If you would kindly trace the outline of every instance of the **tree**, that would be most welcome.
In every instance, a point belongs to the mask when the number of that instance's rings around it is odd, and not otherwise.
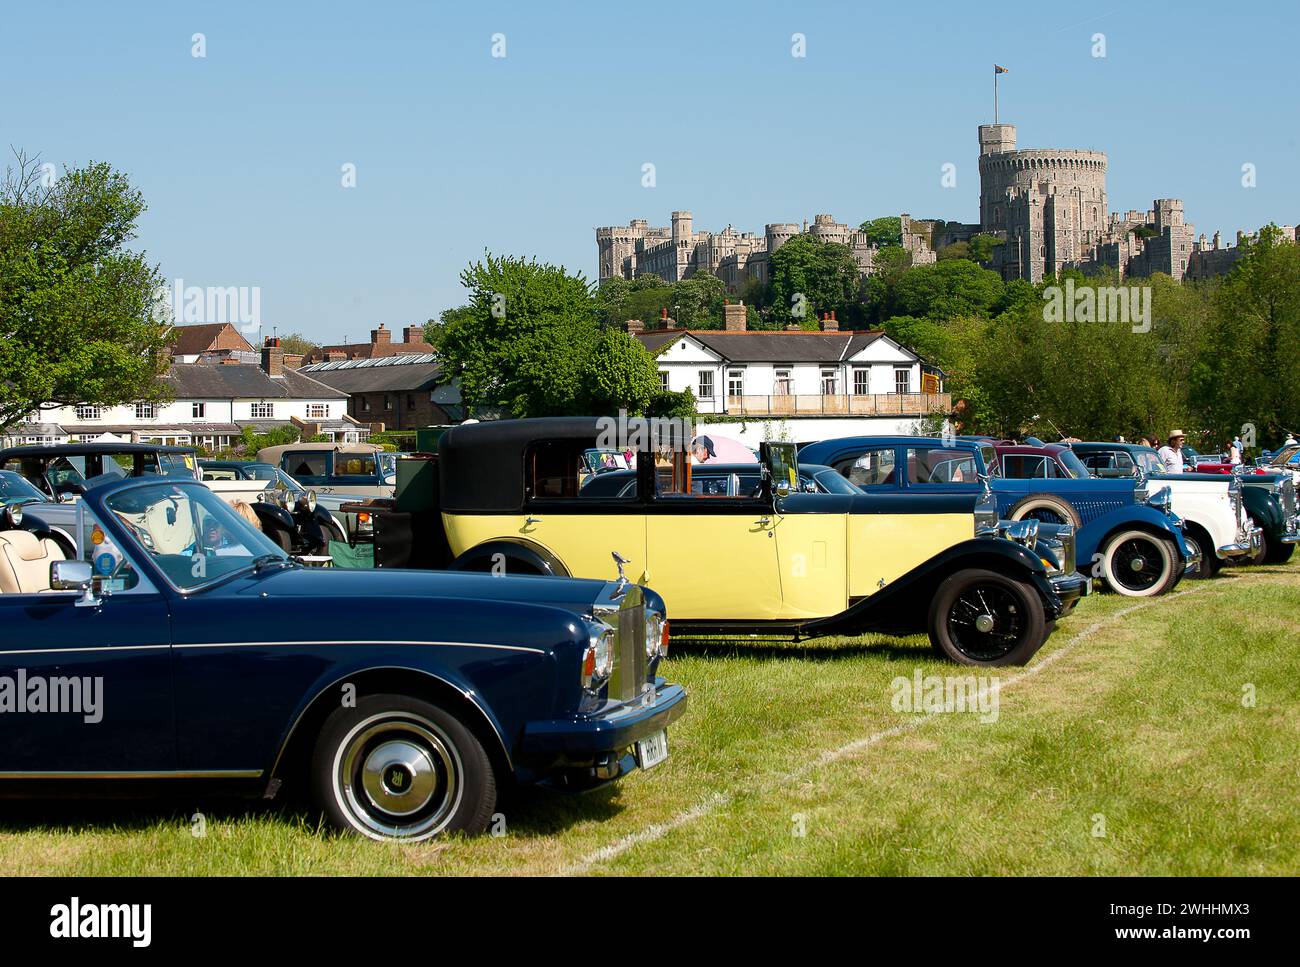
[[[319,344],[296,332],[279,337],[281,349],[286,353],[305,355],[318,348]]]
[[[901,247],[902,243],[901,218],[897,216],[887,216],[865,221],[860,225],[859,230],[865,236],[868,243],[879,247],[896,246]]]
[[[37,162],[19,153],[0,186],[0,378],[0,427],[9,427],[45,404],[65,405],[86,404],[109,406],[135,401],[158,401],[166,398],[165,386],[158,379],[169,363],[167,318],[158,309],[156,294],[162,287],[161,273],[140,254],[124,248],[136,235],[136,222],[147,205],[125,175],[100,162],[69,170],[52,181]]]
[[[593,415],[616,415],[621,408],[634,415],[643,414],[651,402],[660,392],[660,380],[654,359],[637,339],[623,331],[610,328],[602,332],[582,364],[580,371],[583,404],[581,412]]]
[[[471,263],[461,274],[461,282],[470,292],[469,304],[445,315],[439,342],[448,370],[460,378],[462,398],[469,407],[499,406],[520,417],[570,412],[579,396],[581,364],[597,337],[596,306],[584,276],[570,276],[563,268],[514,257],[500,257],[487,253],[481,262]]]
[[[862,307],[857,297],[860,273],[856,262],[847,246],[837,243],[821,241],[808,234],[801,234],[790,239],[769,257],[771,302],[774,319],[779,323],[798,322],[815,329],[821,313],[835,311],[839,321],[848,328],[862,318]]]
[[[890,307],[894,313],[936,319],[945,319],[968,315],[988,316],[1004,297],[1005,284],[998,274],[963,259],[955,259],[929,265],[917,266],[903,274],[892,288]]]
[[[670,311],[675,314],[679,327],[700,329],[721,328],[723,321],[723,307],[727,292],[725,283],[719,278],[707,272],[697,272],[693,277],[677,282],[673,288],[673,305]]]

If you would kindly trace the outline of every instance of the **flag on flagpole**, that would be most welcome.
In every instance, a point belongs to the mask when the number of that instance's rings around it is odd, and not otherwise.
[[[1007,68],[994,64],[995,74],[1005,73],[1009,72]]]

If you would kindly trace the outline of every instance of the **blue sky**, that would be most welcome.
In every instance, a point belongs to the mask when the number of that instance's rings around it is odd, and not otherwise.
[[[463,301],[458,272],[484,251],[536,256],[596,276],[595,227],[643,217],[664,225],[673,209],[692,209],[696,228],[760,230],[766,222],[799,221],[825,211],[848,223],[897,212],[970,221],[978,220],[977,125],[992,118],[991,64],[1002,63],[1002,120],[1017,124],[1020,147],[1085,147],[1109,153],[1109,207],[1147,209],[1154,197],[1181,197],[1199,233],[1300,221],[1295,45],[1300,9],[1294,2],[1089,4],[930,2],[562,3],[109,3],[11,4],[0,25],[0,133],[5,143],[60,166],[104,160],[128,173],[150,203],[137,242],[170,278],[201,286],[260,286],[263,324],[330,342],[423,320]],[[956,188],[940,187],[941,166],[957,165]],[[1258,187],[1242,188],[1242,164],[1256,165]],[[340,187],[342,165],[356,165],[356,188]],[[191,36],[205,34],[206,58],[191,57]],[[791,57],[793,33],[806,36],[806,57]],[[656,165],[656,188],[641,187],[646,162]],[[506,57],[490,56],[495,33],[505,34]],[[1097,32],[1105,34],[1106,57],[1091,56]]]

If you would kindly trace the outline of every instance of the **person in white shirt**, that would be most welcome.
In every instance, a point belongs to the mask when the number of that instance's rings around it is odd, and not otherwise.
[[[1167,444],[1158,450],[1158,456],[1164,473],[1182,473],[1185,469],[1184,459],[1181,451],[1186,435],[1180,430],[1175,430],[1170,433]]]
[[[1241,439],[1237,435],[1232,442],[1229,451],[1229,461],[1231,465],[1240,465],[1242,462],[1244,448]]]

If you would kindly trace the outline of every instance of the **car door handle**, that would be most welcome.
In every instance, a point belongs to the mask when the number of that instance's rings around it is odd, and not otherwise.
[[[525,519],[524,526],[526,527],[531,526],[537,524],[541,522],[541,518],[537,517],[529,516]]]
[[[765,516],[755,521],[759,524],[763,526],[767,526],[771,524],[771,516]]]

